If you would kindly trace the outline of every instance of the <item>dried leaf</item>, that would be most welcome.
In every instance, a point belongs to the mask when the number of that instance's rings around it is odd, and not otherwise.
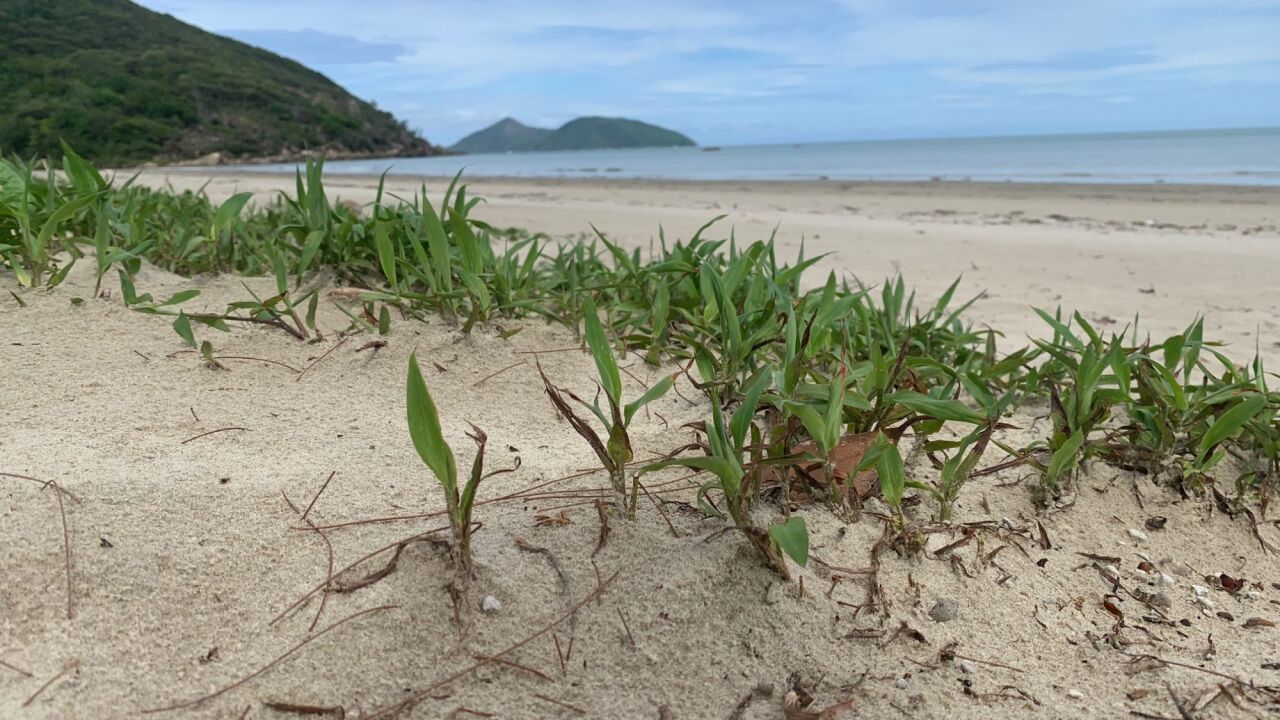
[[[1250,617],[1243,623],[1243,627],[1248,629],[1264,627],[1275,627],[1275,622],[1259,617]]]
[[[566,511],[563,510],[554,515],[539,514],[534,516],[534,525],[540,527],[561,527],[570,523],[571,521]]]

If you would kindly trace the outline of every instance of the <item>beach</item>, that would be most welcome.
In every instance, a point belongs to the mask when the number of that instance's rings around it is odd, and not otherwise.
[[[608,486],[595,455],[550,404],[537,369],[584,398],[596,393],[594,364],[572,332],[534,319],[480,325],[468,334],[446,317],[392,318],[387,335],[356,329],[339,307],[345,292],[326,275],[315,324],[323,337],[302,341],[266,325],[207,332],[222,368],[212,367],[174,333],[170,320],[125,308],[112,272],[96,300],[92,262],[84,260],[55,291],[23,289],[9,275],[0,279],[4,416],[0,440],[0,716],[8,718],[418,718],[731,718],[745,720],[848,717],[1053,718],[1175,717],[1184,704],[1203,718],[1245,718],[1280,701],[1275,659],[1280,650],[1280,533],[1269,516],[1243,513],[1134,472],[1090,461],[1062,502],[1042,512],[1031,502],[1036,471],[1018,465],[972,479],[961,491],[953,525],[936,524],[933,499],[909,502],[906,517],[926,530],[922,554],[889,545],[885,504],[871,497],[861,522],[846,523],[816,501],[795,508],[809,526],[811,560],[783,583],[739,535],[695,505],[700,479],[670,469],[647,477],[635,520],[606,516],[596,503]],[[1120,331],[1135,316],[1157,342],[1204,314],[1206,337],[1228,340],[1230,357],[1247,363],[1257,346],[1273,367],[1280,359],[1280,189],[943,183],[700,183],[474,178],[467,194],[485,199],[472,218],[563,238],[598,229],[627,248],[687,238],[716,215],[727,214],[711,237],[766,238],[776,229],[779,254],[827,255],[806,281],[820,284],[828,272],[874,285],[900,271],[927,306],[959,276],[958,299],[982,294],[967,316],[1003,331],[1002,355],[1045,333],[1031,307],[1077,309],[1100,329]],[[460,467],[470,466],[473,425],[488,435],[487,469],[475,513],[475,579],[459,597],[442,538],[444,495],[413,451],[404,410],[409,354],[416,351]],[[695,439],[691,429],[710,415],[709,401],[683,376],[671,392],[637,415],[631,430],[637,459],[656,459]],[[274,294],[274,278],[181,277],[144,263],[134,282],[157,298],[199,288],[187,311],[218,311],[248,294]],[[151,170],[135,182],[207,192],[217,200],[248,190],[262,203],[294,188],[291,175]],[[1048,433],[1048,402],[1036,400],[1007,417],[999,439],[1019,448]],[[329,197],[370,204],[377,178],[327,177]],[[676,371],[622,357],[628,397]],[[921,436],[901,440],[909,478],[936,478]],[[422,185],[437,203],[448,181],[389,177],[385,192],[407,198]]]
[[[731,231],[744,243],[777,235],[779,257],[794,257],[802,243],[807,256],[827,256],[807,277],[821,283],[828,272],[873,285],[900,272],[923,302],[930,302],[959,277],[958,297],[984,296],[972,308],[973,319],[1006,333],[1011,350],[1045,329],[1030,308],[1078,310],[1104,330],[1117,332],[1139,318],[1139,334],[1159,339],[1184,329],[1197,315],[1206,317],[1206,333],[1232,344],[1231,354],[1242,362],[1253,358],[1255,342],[1266,359],[1280,356],[1280,187],[978,183],[698,182],[650,180],[466,178],[470,194],[485,201],[478,211],[488,223],[563,237],[592,232],[592,225],[627,248],[657,244],[660,228],[668,240],[687,239],[704,224],[722,214],[719,237]],[[146,170],[138,181],[184,189],[203,187],[215,199],[250,190],[262,201],[293,188],[293,176],[229,170],[187,172]],[[326,182],[330,195],[364,204],[374,201],[377,177],[330,175]],[[408,198],[425,184],[429,198],[441,198],[449,179],[387,177],[386,192]]]

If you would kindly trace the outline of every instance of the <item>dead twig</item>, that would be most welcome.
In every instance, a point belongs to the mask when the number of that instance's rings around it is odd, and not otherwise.
[[[493,658],[499,658],[519,650],[539,638],[549,633],[556,627],[578,612],[585,605],[601,596],[606,589],[616,580],[621,571],[616,571],[610,577],[597,585],[595,589],[572,607],[538,630],[504,649],[485,657],[492,659],[480,660],[437,681],[425,688],[413,693],[407,698],[385,707],[375,710],[365,720],[387,719],[418,704],[436,690],[471,674],[481,667],[491,662]]]
[[[307,715],[335,715],[340,720],[344,720],[346,716],[345,708],[341,706],[334,706],[330,707],[271,701],[263,701],[262,704],[266,707],[279,712]]]
[[[28,707],[48,688],[78,666],[78,660],[71,660],[62,670],[49,680],[42,685],[30,696],[23,702],[22,707]]]
[[[350,338],[349,336],[343,338],[338,342],[300,371],[295,378],[295,382],[300,382],[307,372],[348,341]]]
[[[30,678],[35,676],[32,673],[0,659],[0,666]]]
[[[281,655],[253,673],[212,693],[191,700],[160,707],[140,710],[144,714],[153,714],[187,708],[195,706],[222,695],[243,685],[264,674],[306,646],[328,633],[350,622],[367,615],[397,608],[395,605],[384,605],[363,610],[352,614],[328,626],[322,630],[298,643]]]
[[[524,359],[507,366],[487,376],[472,384],[471,387],[474,388],[497,376],[502,374],[514,368],[528,364]]]
[[[184,445],[201,438],[211,435],[228,431],[248,431],[248,428],[242,427],[225,427],[202,433],[184,440],[180,444]]]
[[[539,693],[535,693],[534,697],[555,705],[559,706],[574,712],[580,715],[586,715],[587,711],[563,701],[558,700]]]

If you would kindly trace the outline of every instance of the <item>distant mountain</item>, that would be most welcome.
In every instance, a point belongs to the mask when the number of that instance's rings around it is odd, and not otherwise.
[[[123,0],[0,0],[0,28],[7,28],[0,49],[0,154],[60,156],[59,138],[65,139],[78,153],[105,166],[192,159],[218,152],[221,160],[258,158],[291,159],[313,152],[335,157],[437,154],[441,152],[389,114],[357,98],[322,75],[286,58],[197,28]]]
[[[546,129],[527,126],[512,118],[508,117],[488,127],[467,136],[450,147],[450,151],[462,153],[494,153],[527,151],[536,149],[537,145],[554,132]]]
[[[620,118],[584,117],[570,121],[554,131],[526,126],[511,118],[507,118],[489,127],[467,136],[451,147],[451,151],[467,153],[486,153],[659,147],[696,146],[690,138],[677,132],[643,122]]]

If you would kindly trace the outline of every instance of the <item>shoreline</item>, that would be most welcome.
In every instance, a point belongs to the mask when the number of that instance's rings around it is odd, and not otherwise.
[[[734,179],[716,178],[702,179],[643,176],[633,177],[610,173],[589,176],[465,174],[461,176],[469,183],[523,183],[533,185],[562,184],[579,184],[666,185],[700,187],[724,185],[772,186],[830,188],[834,186],[847,186],[860,189],[998,187],[1045,190],[1149,191],[1196,192],[1229,191],[1260,192],[1280,196],[1280,183],[1222,183],[1157,181],[1117,182],[1095,181],[1090,179],[1050,181],[1004,179],[895,179],[873,178],[850,179],[836,178],[750,178]],[[166,165],[112,169],[108,171],[124,176],[140,172],[294,178],[294,173],[281,170],[257,170],[252,168],[283,163],[264,162],[260,163],[238,163],[212,166],[190,165]],[[455,176],[448,174],[400,173],[388,172],[387,179],[447,182]],[[378,173],[350,173],[326,171],[326,182],[344,179],[378,182]],[[412,156],[417,157],[439,157],[452,155],[446,153],[438,156]],[[333,158],[334,161],[360,158]]]

